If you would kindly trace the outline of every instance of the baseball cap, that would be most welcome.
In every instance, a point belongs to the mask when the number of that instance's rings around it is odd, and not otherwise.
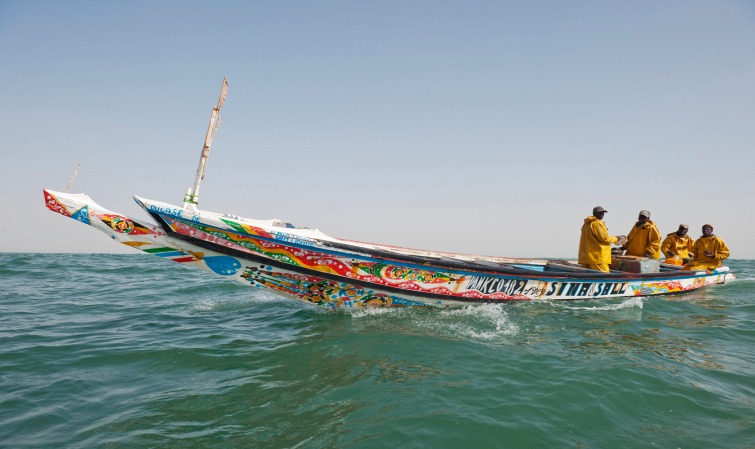
[[[593,208],[593,214],[599,213],[602,212],[609,212],[603,208],[604,207],[598,206],[597,206]]]
[[[640,216],[644,216],[648,218],[650,218],[650,212],[646,210],[641,210],[639,214]]]

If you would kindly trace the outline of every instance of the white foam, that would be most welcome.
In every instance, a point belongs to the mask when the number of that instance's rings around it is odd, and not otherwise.
[[[379,316],[391,315],[395,315],[407,309],[398,308],[382,307],[357,307],[353,308],[345,307],[340,310],[348,313],[355,318],[361,318]]]
[[[457,309],[442,310],[435,314],[430,314],[428,318],[418,323],[422,327],[454,337],[459,337],[480,340],[494,340],[515,335],[519,332],[519,326],[512,321],[505,309],[506,305],[502,304],[481,304],[467,306]]]
[[[642,309],[644,305],[643,297],[631,297],[621,302],[614,304],[603,304],[598,306],[588,305],[585,303],[570,302],[558,303],[554,303],[561,307],[576,310],[605,311],[610,311],[631,308],[637,308]]]
[[[253,295],[240,294],[224,296],[218,295],[205,297],[197,301],[190,309],[193,312],[211,312],[235,310],[245,309],[255,304],[264,303],[282,302],[289,303],[290,299],[274,293],[262,290],[255,290]]]
[[[491,341],[515,335],[519,332],[519,326],[512,322],[507,313],[505,304],[482,304],[466,306],[456,309],[431,310],[410,308],[379,308],[363,307],[343,310],[356,319],[378,320],[385,319],[392,321],[409,321],[411,327],[432,334],[456,338]]]

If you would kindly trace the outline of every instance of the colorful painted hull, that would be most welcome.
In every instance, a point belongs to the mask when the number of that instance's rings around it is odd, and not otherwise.
[[[189,209],[135,197],[136,201],[158,224],[147,224],[103,208],[86,195],[44,191],[45,204],[49,209],[94,227],[121,243],[151,254],[259,288],[266,288],[301,301],[333,308],[373,306],[457,307],[469,304],[521,300],[567,300],[659,295],[685,292],[735,279],[726,266],[713,272],[665,271],[658,273],[600,273],[587,270],[561,271],[542,260],[476,256],[416,250],[337,239],[312,229],[297,228],[277,220],[254,220]]]

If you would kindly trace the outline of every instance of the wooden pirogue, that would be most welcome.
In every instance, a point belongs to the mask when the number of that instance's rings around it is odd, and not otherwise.
[[[181,206],[173,205],[135,196],[135,200],[156,222],[151,224],[105,209],[85,194],[73,194],[44,189],[44,200],[48,209],[94,227],[121,243],[150,254],[259,288],[269,289],[301,301],[331,308],[373,306],[457,307],[472,304],[519,300],[568,300],[662,295],[685,292],[716,284],[722,284],[736,277],[724,265],[713,271],[681,271],[679,267],[658,265],[654,268],[627,271],[633,262],[626,258],[609,273],[583,269],[573,262],[469,255],[419,250],[333,238],[315,229],[298,228],[279,220],[259,220],[198,210],[199,187],[213,137],[220,123],[220,112],[228,89],[225,78],[219,101],[213,109],[193,188],[189,189]]]

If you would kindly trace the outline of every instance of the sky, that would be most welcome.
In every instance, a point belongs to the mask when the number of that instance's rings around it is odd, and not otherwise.
[[[277,218],[343,238],[432,250],[512,257],[576,257],[581,223],[598,204],[608,210],[605,220],[611,235],[628,234],[642,208],[650,211],[663,236],[686,223],[695,239],[706,222],[727,242],[733,259],[755,259],[755,206],[755,4],[751,1],[441,1],[272,1],[204,2],[164,1],[0,1],[0,199],[0,252],[137,253],[89,227],[46,210],[41,189],[65,190],[77,164],[82,164],[70,192],[85,193],[110,210],[150,222],[131,195],[177,204],[193,181],[209,118],[225,75],[230,87],[201,190],[200,209],[260,219]]]

